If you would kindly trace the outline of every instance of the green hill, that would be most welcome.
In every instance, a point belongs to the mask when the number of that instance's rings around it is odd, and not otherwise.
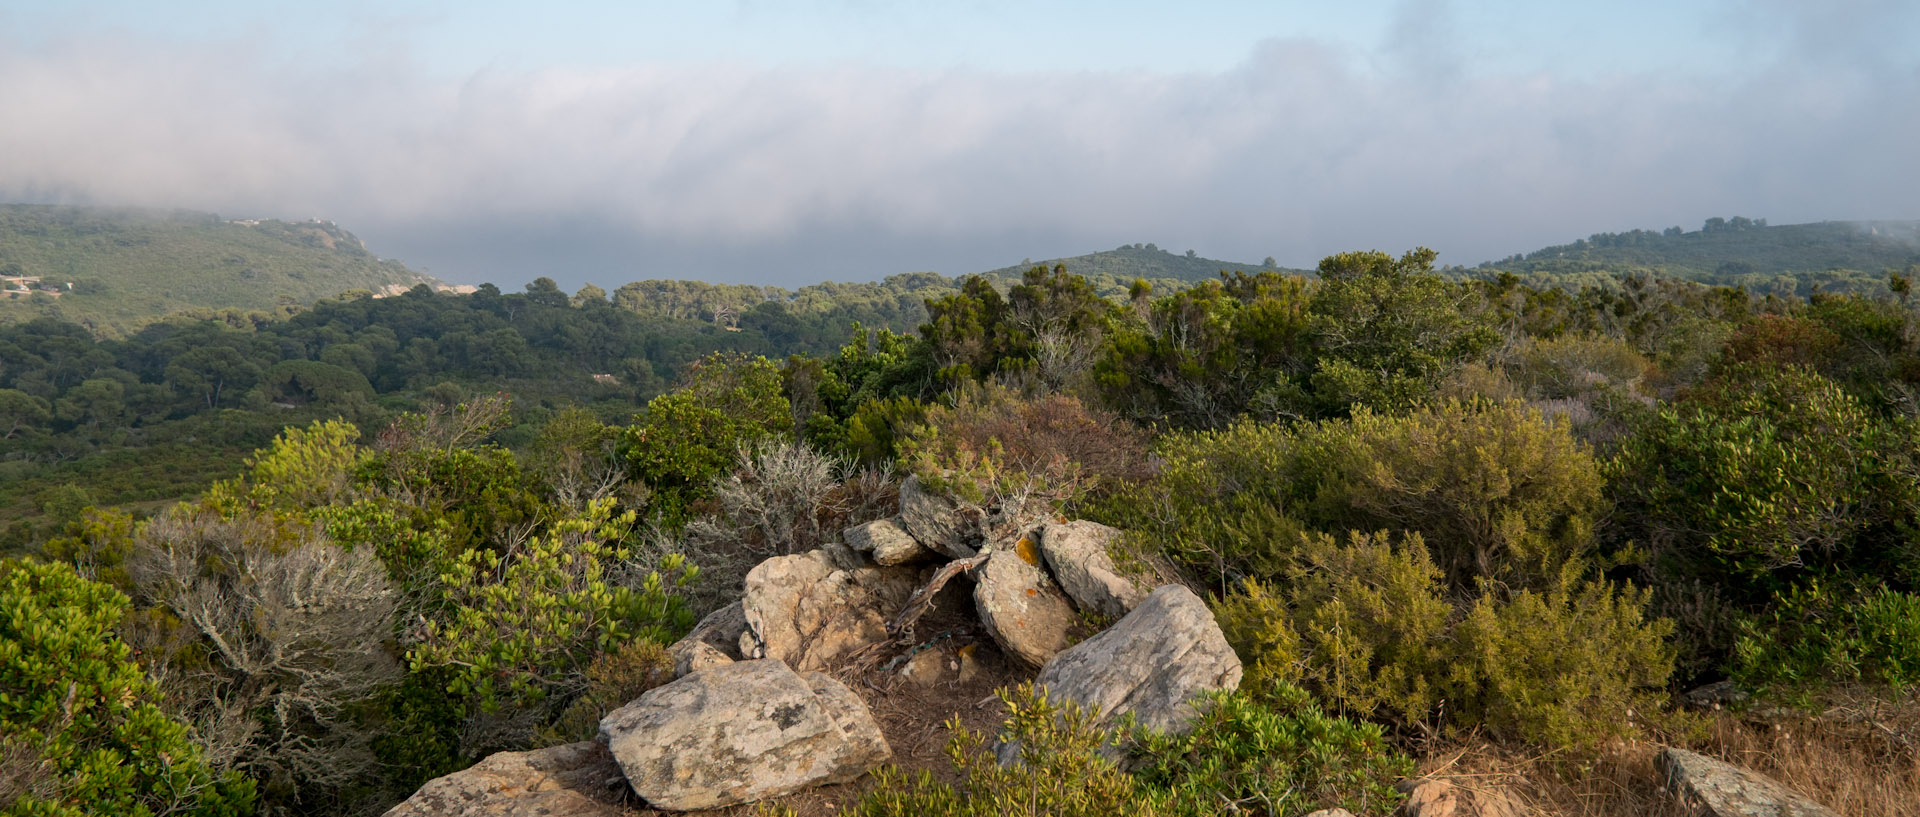
[[[0,205],[0,274],[10,279],[0,283],[0,322],[22,321],[47,314],[80,323],[103,335],[121,335],[160,315],[195,309],[270,310],[285,304],[303,305],[353,289],[378,290],[433,281],[395,261],[379,259],[367,251],[359,239],[330,222],[232,221],[207,213],[107,209],[37,205]]]
[[[1855,290],[1885,288],[1888,271],[1901,271],[1920,263],[1920,221],[1827,222],[1769,226],[1765,220],[1710,218],[1699,231],[1685,231],[1680,228],[1596,234],[1585,239],[1480,265],[1479,269],[1511,272],[1531,282],[1590,283],[1624,273],[1650,273],[1719,285],[1742,286],[1758,291],[1793,291],[1803,295],[1815,288]]]
[[[1063,263],[1070,272],[1093,279],[1114,279],[1123,287],[1138,277],[1149,281],[1170,280],[1191,283],[1214,279],[1222,271],[1254,272],[1268,270],[1284,273],[1312,275],[1311,271],[1287,269],[1263,263],[1232,262],[1200,257],[1191,252],[1179,254],[1161,249],[1152,244],[1133,244],[1110,250],[1065,258],[1031,261],[983,273],[992,277],[1018,279],[1025,270],[1036,265],[1052,266]]]

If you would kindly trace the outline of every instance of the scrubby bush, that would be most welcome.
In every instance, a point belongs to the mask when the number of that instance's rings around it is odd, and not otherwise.
[[[1852,591],[1814,580],[1778,595],[1766,610],[1740,619],[1732,666],[1733,677],[1747,687],[1787,692],[1813,690],[1830,683],[1875,683],[1903,689],[1920,683],[1920,597],[1878,585]]]
[[[1737,601],[1755,604],[1790,582],[1797,570],[1830,568],[1863,575],[1892,575],[1909,582],[1920,580],[1920,562],[1906,542],[1920,491],[1913,430],[1906,422],[1882,421],[1836,384],[1804,367],[1735,366],[1648,421],[1610,467],[1623,506],[1659,562],[1662,577],[1700,576],[1724,585]]]
[[[212,771],[182,723],[166,715],[158,705],[160,694],[113,631],[128,607],[127,598],[109,586],[83,579],[68,565],[0,560],[0,699],[0,778],[0,799],[8,799],[4,814],[40,817],[150,817],[173,814],[218,817],[253,813],[254,789],[250,781]]]
[[[1546,591],[1509,590],[1487,582],[1470,601],[1451,594],[1418,535],[1355,534],[1344,543],[1320,534],[1303,543],[1300,563],[1279,593],[1255,580],[1219,602],[1217,615],[1229,640],[1251,669],[1243,684],[1296,680],[1343,714],[1372,718],[1404,728],[1436,724],[1453,730],[1484,726],[1499,735],[1554,745],[1590,744],[1601,737],[1632,733],[1629,712],[1650,712],[1672,668],[1672,653],[1663,641],[1671,625],[1645,619],[1646,594],[1581,579],[1571,569]]]
[[[937,817],[1023,815],[1198,817],[1228,813],[1283,817],[1337,805],[1362,813],[1385,813],[1400,799],[1391,783],[1412,771],[1412,763],[1391,749],[1378,728],[1326,716],[1297,688],[1277,686],[1260,696],[1229,692],[1210,699],[1187,735],[1173,736],[1101,728],[1073,702],[1053,701],[1028,685],[1000,694],[1010,710],[1000,738],[1013,746],[1018,761],[1002,764],[987,747],[987,736],[948,724],[956,733],[947,750],[962,778],[956,787],[926,772],[911,777],[889,766],[876,773],[876,784],[847,812],[860,817]],[[1113,757],[1130,757],[1131,774],[1114,765]]]
[[[783,394],[780,370],[767,360],[715,354],[693,368],[688,384],[673,392],[653,399],[636,424],[627,428],[620,439],[620,451],[633,477],[653,489],[651,513],[676,526],[689,518],[689,504],[707,497],[711,481],[729,471],[741,446],[769,438],[791,436],[794,425],[788,398]]]
[[[610,500],[592,502],[581,517],[558,521],[507,555],[477,549],[461,555],[441,577],[451,609],[442,619],[428,622],[424,639],[408,655],[415,672],[432,667],[451,667],[450,693],[473,701],[485,712],[506,705],[525,708],[578,695],[584,685],[584,671],[599,653],[638,638],[668,644],[692,625],[692,617],[674,590],[692,580],[697,570],[673,554],[663,559],[660,572],[648,572],[636,587],[618,582],[612,572],[630,555],[625,543],[635,522],[634,512],[615,513]]]
[[[1593,523],[1604,507],[1599,466],[1587,449],[1572,438],[1566,426],[1522,405],[1450,402],[1396,417],[1361,411],[1351,418],[1295,427],[1242,423],[1224,431],[1171,436],[1160,445],[1165,467],[1152,484],[1130,494],[1109,517],[1150,537],[1154,549],[1210,574],[1212,579],[1279,576],[1295,566],[1301,532],[1393,529],[1419,532],[1454,592],[1470,592],[1481,578],[1520,587],[1549,587],[1567,566],[1590,558]]]
[[[1413,773],[1413,763],[1390,746],[1379,726],[1326,716],[1305,691],[1290,685],[1272,685],[1256,688],[1259,692],[1214,694],[1185,736],[1143,735],[1134,751],[1147,762],[1134,773],[1145,787],[1169,791],[1169,813],[1197,817],[1226,813],[1285,816],[1338,806],[1356,814],[1389,814],[1402,797],[1392,784]]]

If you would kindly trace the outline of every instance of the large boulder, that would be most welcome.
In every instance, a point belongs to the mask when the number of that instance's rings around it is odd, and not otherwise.
[[[1096,715],[1099,724],[1112,724],[1124,715],[1132,714],[1140,726],[1167,733],[1184,733],[1199,712],[1195,704],[1208,692],[1237,689],[1243,668],[1205,603],[1190,590],[1175,584],[1156,589],[1135,609],[1110,628],[1052,658],[1044,667],[1035,681],[1055,700],[1071,700]]]
[[[891,751],[865,704],[849,689],[821,672],[797,673],[782,662],[770,659],[745,661],[704,670],[649,691],[601,720],[599,738],[609,749],[635,793],[656,808],[673,811],[717,808],[780,796],[806,788],[852,780],[891,758]]]
[[[1069,631],[1077,620],[1072,604],[1040,566],[1041,558],[1029,539],[1023,537],[1015,547],[991,551],[985,563],[975,571],[975,600],[978,616],[989,633],[1006,653],[1031,665],[1040,666],[1069,646]]]
[[[1089,520],[1048,524],[1039,531],[1039,546],[1057,581],[1079,608],[1115,619],[1124,616],[1145,599],[1148,592],[1120,574],[1108,553],[1108,547],[1120,534],[1119,530]]]
[[[927,548],[954,559],[970,558],[977,554],[983,538],[983,517],[977,508],[963,508],[951,498],[930,491],[917,475],[910,475],[902,483],[899,490],[900,506],[899,524],[910,535]]]
[[[592,740],[533,751],[497,753],[466,769],[429,781],[409,799],[387,811],[384,817],[615,817],[628,813],[619,806],[625,795],[623,774],[606,747]]]
[[[941,555],[921,544],[892,519],[884,519],[870,522],[846,529],[841,536],[845,544],[853,550],[867,555],[876,563],[883,566],[914,564],[938,560]]]
[[[741,605],[746,627],[738,639],[740,657],[750,659],[767,657],[779,659],[799,670],[829,669],[855,650],[887,639],[886,622],[906,601],[916,584],[916,571],[903,567],[841,570],[825,552],[817,551],[768,559],[749,572]]]
[[[747,625],[742,603],[737,601],[714,611],[701,620],[687,635],[667,648],[675,666],[675,677],[680,677],[700,669],[741,659],[740,642]]]
[[[1838,817],[1836,812],[1758,773],[1682,749],[1666,748],[1656,756],[1655,765],[1664,777],[1669,789],[1689,806],[1702,809],[1712,817]]]

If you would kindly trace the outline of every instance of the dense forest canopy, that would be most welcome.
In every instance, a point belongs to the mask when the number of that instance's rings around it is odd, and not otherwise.
[[[887,776],[848,806],[862,814],[991,813],[1002,786],[1041,786],[1086,813],[1210,814],[1224,798],[1286,817],[1322,805],[1391,806],[1409,752],[1470,735],[1590,770],[1625,740],[1698,741],[1699,723],[1670,705],[1676,692],[1727,678],[1762,700],[1791,704],[1833,687],[1899,691],[1920,679],[1920,310],[1903,267],[1882,268],[1874,291],[1752,290],[1635,273],[1590,286],[1533,286],[1520,274],[1446,275],[1423,250],[1330,255],[1311,276],[1240,270],[1175,288],[1136,279],[1121,290],[1054,265],[1003,278],[919,276],[782,291],[665,281],[567,295],[544,278],[517,292],[359,294],[280,314],[170,319],[114,340],[48,317],[0,326],[0,456],[12,557],[0,562],[0,719],[0,753],[32,814],[370,814],[491,752],[588,739],[604,713],[673,675],[664,647],[733,593],[759,559],[822,547],[848,525],[892,514],[903,474],[984,516],[1027,502],[1122,528],[1119,562],[1203,592],[1248,672],[1191,738],[1141,737],[1154,760],[1130,772],[1091,761],[1100,736],[1039,731],[1049,767],[951,782]],[[1262,763],[1257,747],[1284,747],[1293,764]],[[1013,700],[1015,711],[1048,713],[1046,701]]]

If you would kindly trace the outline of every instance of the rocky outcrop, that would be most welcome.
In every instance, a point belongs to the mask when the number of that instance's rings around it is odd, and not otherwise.
[[[736,602],[716,610],[705,617],[683,638],[669,647],[668,651],[674,662],[676,678],[707,667],[727,663],[741,659],[740,640],[747,626],[742,604]]]
[[[917,583],[915,571],[902,567],[840,570],[822,550],[770,559],[755,567],[746,577],[742,608],[746,626],[737,643],[742,658],[776,658],[799,670],[824,670],[854,651],[887,638],[886,621],[902,605]]]
[[[924,546],[892,519],[883,519],[846,529],[842,535],[844,542],[854,551],[865,554],[878,564],[884,566],[915,564],[932,561],[940,558],[940,554]]]
[[[1039,532],[1039,546],[1058,583],[1080,609],[1116,619],[1126,615],[1146,597],[1147,592],[1120,574],[1108,553],[1108,545],[1120,535],[1119,530],[1093,522],[1083,520],[1045,525]]]
[[[1109,725],[1124,715],[1132,714],[1139,726],[1167,733],[1183,733],[1199,712],[1196,705],[1207,692],[1237,689],[1242,675],[1242,664],[1225,639],[1207,605],[1186,587],[1170,585],[1155,590],[1134,610],[1109,629],[1057,655],[1045,665],[1036,680],[1055,700],[1068,699],[1097,714],[1098,722]]]
[[[1023,538],[1015,547],[992,551],[987,560],[975,573],[975,601],[978,616],[990,635],[1009,655],[1034,666],[1042,665],[1069,646],[1068,635],[1077,618],[1069,600],[1041,567],[1041,556],[1029,539]]]
[[[1655,766],[1665,779],[1669,790],[1689,806],[1702,809],[1713,817],[1838,817],[1836,812],[1805,797],[1758,773],[1688,751],[1667,747],[1656,756]]]
[[[813,786],[850,781],[889,759],[891,752],[866,706],[852,691],[822,673],[797,673],[778,660],[750,660],[701,671],[652,690],[601,720],[599,740],[607,746],[635,793],[655,808],[674,811],[716,808],[776,797]]]
[[[900,485],[900,526],[923,546],[951,558],[960,559],[976,555],[982,543],[982,517],[977,513],[967,513],[979,509],[963,509],[950,498],[929,491],[918,476],[908,476]]]
[[[628,813],[620,807],[626,785],[620,769],[605,746],[591,740],[533,751],[494,754],[469,768],[430,781],[407,800],[386,812],[384,817],[614,817]]]

